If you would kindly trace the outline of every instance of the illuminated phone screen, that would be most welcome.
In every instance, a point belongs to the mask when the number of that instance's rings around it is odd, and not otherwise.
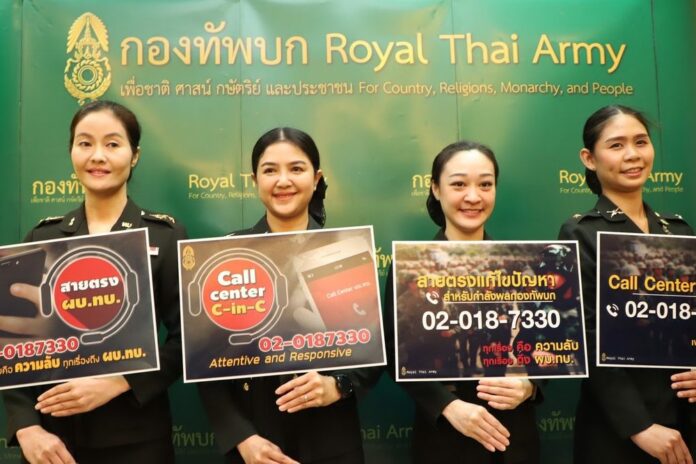
[[[316,308],[328,330],[358,329],[365,327],[372,327],[378,323],[378,303],[376,297],[377,293],[373,287],[376,281],[374,265],[368,251],[349,257],[303,272],[303,276]]]

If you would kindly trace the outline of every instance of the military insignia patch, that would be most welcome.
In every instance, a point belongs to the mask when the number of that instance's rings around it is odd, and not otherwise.
[[[149,213],[150,216],[159,220],[169,222],[173,224],[177,221],[171,216],[166,214],[154,213]]]

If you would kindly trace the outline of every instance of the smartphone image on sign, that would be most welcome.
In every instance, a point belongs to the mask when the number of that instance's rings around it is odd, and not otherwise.
[[[296,258],[295,264],[306,296],[309,301],[313,311],[319,315],[328,330],[340,330],[378,327],[379,321],[378,291],[375,287],[376,276],[370,248],[364,239],[358,238],[350,238],[303,253]]]
[[[46,253],[43,249],[38,248],[31,250],[7,256],[0,257],[0,314],[5,315],[24,317],[32,317],[38,314],[38,309],[33,303],[26,299],[13,296],[10,292],[11,285],[15,283],[23,283],[36,286],[40,285],[42,280]]]

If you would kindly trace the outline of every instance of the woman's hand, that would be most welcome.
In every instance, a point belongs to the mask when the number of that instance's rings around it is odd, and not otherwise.
[[[495,417],[482,406],[470,403],[457,399],[448,404],[443,411],[442,414],[450,423],[455,429],[464,435],[477,441],[489,451],[494,452],[495,450],[504,451],[509,444],[510,432]]]
[[[534,386],[528,379],[514,378],[485,378],[480,380],[477,389],[477,397],[488,402],[490,407],[500,410],[510,410],[515,408],[532,396],[534,392]]]
[[[340,399],[340,394],[336,386],[336,380],[332,377],[322,375],[315,371],[311,371],[292,380],[280,386],[275,392],[277,395],[281,395],[276,402],[280,411],[285,411],[292,413],[305,409],[313,407],[321,407],[330,405]]]
[[[693,464],[693,459],[679,431],[658,424],[654,424],[646,429],[632,436],[631,439],[637,446],[650,455],[659,460],[661,464]]]
[[[258,435],[253,435],[238,444],[237,448],[245,463],[246,464],[300,464],[286,455],[282,451],[278,446],[266,439]]]
[[[68,451],[66,447],[59,437],[47,431],[38,425],[35,425],[20,429],[16,433],[17,438],[24,456],[30,464],[75,464],[76,462]]]
[[[672,389],[678,390],[677,397],[686,399],[691,403],[696,403],[696,371],[687,371],[672,375],[671,379],[672,381]]]
[[[90,411],[103,405],[120,394],[130,390],[130,386],[122,375],[99,378],[86,378],[76,379],[56,386],[48,390],[39,396],[35,409],[44,414],[50,414],[56,417],[63,417]]]
[[[37,338],[44,336],[48,333],[51,323],[50,319],[38,314],[33,317],[0,316],[0,330],[24,337]],[[39,287],[22,283],[13,283],[10,287],[10,293],[16,297],[25,299],[31,302],[38,308],[40,304],[40,294]],[[7,341],[7,343],[15,343],[17,340]]]

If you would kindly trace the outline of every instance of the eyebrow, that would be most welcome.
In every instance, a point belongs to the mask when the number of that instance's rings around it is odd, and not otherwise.
[[[604,141],[606,143],[617,141],[625,140],[629,138],[634,138],[632,139],[644,137],[649,137],[649,133],[640,133],[630,137],[623,135],[613,137],[609,138]]]
[[[459,176],[468,177],[469,177],[468,173],[454,173],[448,176],[450,178]],[[484,173],[478,176],[479,177],[492,177],[495,175],[492,173]]]
[[[117,132],[114,132],[107,134],[103,137],[105,138],[112,137],[116,137],[123,138],[125,137],[121,134]],[[94,136],[90,133],[84,132],[80,132],[82,133],[76,133],[75,138],[83,136],[86,137],[90,137],[94,138]]]
[[[276,166],[280,164],[276,162],[275,162],[268,161],[260,163],[260,166]],[[303,160],[295,160],[297,161],[292,161],[287,164],[293,165],[303,164],[302,165],[308,164],[307,161]]]

